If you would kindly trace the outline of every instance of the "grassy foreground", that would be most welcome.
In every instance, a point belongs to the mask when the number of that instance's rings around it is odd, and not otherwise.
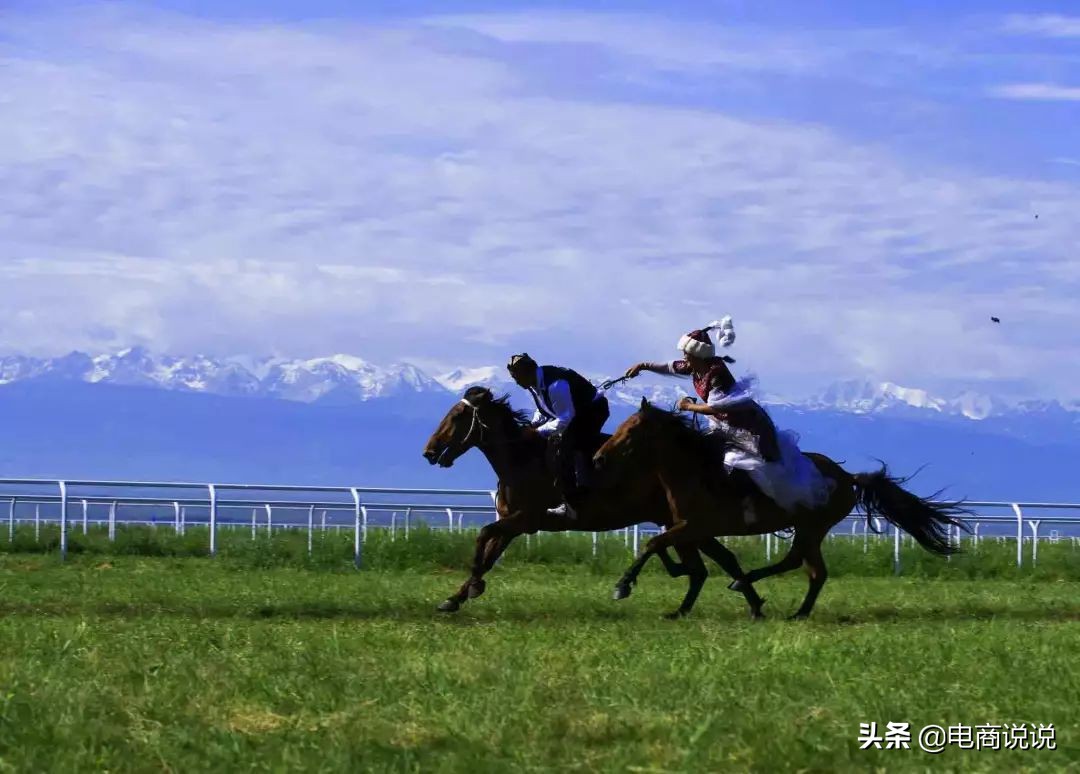
[[[1080,583],[1064,580],[951,580],[840,575],[828,584],[812,621],[795,625],[778,619],[796,607],[805,587],[802,575],[761,584],[774,620],[752,625],[745,620],[741,598],[711,580],[692,619],[672,623],[658,617],[680,599],[685,583],[649,574],[628,601],[609,601],[612,578],[575,566],[509,564],[493,572],[487,595],[447,618],[432,609],[462,579],[458,571],[382,569],[361,572],[283,566],[259,568],[238,560],[79,555],[62,567],[53,556],[0,555],[0,771],[543,771],[826,771],[861,770],[1079,771]],[[860,722],[929,724],[1054,723],[1058,749],[1050,751],[860,751],[856,742]]]

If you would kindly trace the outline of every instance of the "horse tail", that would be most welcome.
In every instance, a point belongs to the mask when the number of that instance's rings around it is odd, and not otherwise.
[[[957,517],[971,512],[963,506],[963,501],[940,501],[935,499],[940,491],[925,499],[902,488],[909,478],[892,477],[883,462],[881,469],[874,472],[853,474],[856,501],[866,516],[868,524],[873,525],[873,518],[880,517],[911,535],[921,546],[936,554],[945,556],[960,552],[958,548],[949,541],[949,527],[956,526],[970,532],[969,526]]]

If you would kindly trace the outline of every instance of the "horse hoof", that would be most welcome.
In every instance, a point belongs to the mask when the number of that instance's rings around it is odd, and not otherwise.
[[[454,599],[448,599],[438,605],[437,610],[441,612],[457,612],[460,608],[460,603]]]
[[[486,589],[486,582],[483,580],[478,580],[471,583],[468,589],[468,595],[469,599],[474,599],[482,595]]]
[[[789,616],[787,620],[792,621],[804,621],[808,619],[809,614],[805,613],[796,613],[790,616]]]
[[[631,586],[628,584],[620,583],[615,586],[613,593],[613,599],[617,601],[625,599],[631,595]]]
[[[688,615],[688,613],[681,610],[677,610],[670,613],[664,614],[663,618],[667,620],[678,620]]]
[[[760,610],[756,610],[750,612],[750,620],[755,622],[758,621],[762,621],[766,619],[766,617]]]
[[[730,582],[727,587],[730,590],[738,592],[741,592],[745,590],[743,579],[737,579]]]

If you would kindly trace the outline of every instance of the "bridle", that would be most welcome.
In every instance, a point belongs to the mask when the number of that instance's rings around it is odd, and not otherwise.
[[[491,429],[480,419],[479,410],[479,406],[472,403],[466,398],[462,398],[460,402],[472,410],[472,420],[468,431],[465,436],[459,443],[461,448],[467,448],[470,439],[478,427],[480,429],[478,443],[483,441],[484,435],[484,430]]]

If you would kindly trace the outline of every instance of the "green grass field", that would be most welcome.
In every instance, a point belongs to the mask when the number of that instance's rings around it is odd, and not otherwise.
[[[971,556],[899,578],[860,572],[860,562],[887,558],[886,546],[829,545],[835,571],[810,622],[793,624],[780,619],[796,607],[806,586],[801,573],[761,583],[771,620],[748,623],[741,597],[726,590],[715,573],[691,619],[673,622],[659,618],[680,600],[686,582],[647,572],[630,600],[611,602],[612,568],[626,563],[620,542],[605,544],[595,561],[575,543],[551,537],[514,553],[491,575],[488,593],[450,617],[432,610],[463,578],[456,568],[467,537],[419,535],[408,553],[373,540],[368,556],[379,569],[348,570],[347,555],[312,565],[290,554],[289,540],[216,559],[82,552],[62,566],[55,556],[20,552],[0,555],[0,769],[7,771],[542,771],[826,771],[861,770],[1080,771],[1080,583],[1069,578],[1077,553],[1049,553],[1034,576],[973,578]],[[1058,749],[1031,751],[858,750],[859,722],[929,724],[1054,723]],[[1003,546],[982,555],[983,566],[1008,572],[1008,547]]]

